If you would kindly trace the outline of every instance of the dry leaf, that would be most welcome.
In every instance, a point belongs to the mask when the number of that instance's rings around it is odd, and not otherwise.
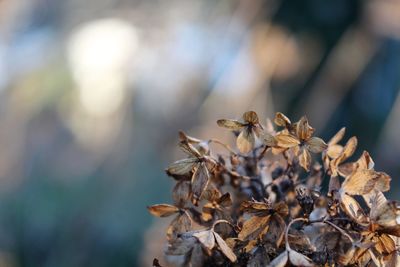
[[[238,131],[242,129],[245,125],[245,124],[235,120],[234,120],[221,119],[217,121],[218,126],[226,128],[231,130],[235,130]]]
[[[282,148],[289,148],[297,146],[300,144],[300,141],[294,136],[290,134],[287,134],[283,133],[281,134],[277,134],[275,137],[276,141],[278,146]]]
[[[246,128],[240,133],[236,141],[236,144],[240,152],[246,154],[252,150],[254,146],[255,142],[255,137],[252,131]]]
[[[159,217],[167,217],[176,213],[179,212],[179,208],[176,207],[172,205],[166,204],[160,204],[156,205],[148,206],[147,208],[152,215]]]
[[[311,170],[310,169],[311,161],[311,156],[307,149],[302,149],[302,151],[299,157],[299,161],[300,165],[301,166],[307,171]]]
[[[192,186],[193,198],[196,203],[199,199],[200,199],[203,192],[207,186],[207,185],[209,181],[209,173],[205,163],[203,162],[198,166],[193,174],[192,181]]]
[[[237,237],[241,240],[251,240],[257,238],[263,231],[268,225],[269,219],[270,219],[270,215],[266,215],[268,216],[254,216],[252,217],[244,223],[242,229]]]
[[[362,195],[370,193],[374,189],[384,192],[390,190],[390,185],[389,185],[391,178],[386,174],[381,172],[377,172],[373,170],[362,170],[354,173],[350,176],[346,178],[342,185],[342,190],[348,194],[353,195]]]
[[[214,232],[214,235],[217,243],[221,251],[231,262],[235,262],[237,259],[236,255],[235,255],[231,249],[221,237],[221,236]]]
[[[312,137],[306,141],[306,145],[308,150],[313,153],[320,153],[325,150],[328,146],[327,145],[321,138],[316,137]]]
[[[248,123],[254,125],[259,123],[259,121],[257,113],[253,111],[248,111],[243,114],[243,120]]]
[[[184,141],[183,141],[179,143],[179,146],[183,152],[184,152],[191,157],[200,158],[202,157],[202,155],[191,143]]]
[[[183,213],[179,215],[170,223],[170,224],[167,230],[167,237],[170,239],[175,239],[178,235],[179,234],[184,233],[190,231],[192,226],[192,222],[191,218],[186,214],[188,213]]]
[[[301,140],[307,140],[313,135],[314,131],[314,129],[310,126],[306,117],[304,115],[297,124],[296,133],[297,137]]]
[[[274,119],[274,123],[279,126],[284,127],[288,127],[291,123],[291,122],[285,115],[280,112],[277,112]]]
[[[191,192],[190,182],[186,181],[178,181],[173,190],[172,195],[175,205],[180,206],[184,206],[185,202],[188,200],[189,200]]]
[[[193,234],[193,236],[197,238],[202,245],[209,250],[211,250],[214,248],[215,244],[215,239],[214,234],[212,230],[205,230]]]
[[[355,221],[360,224],[365,224],[369,223],[368,219],[365,214],[363,210],[359,204],[355,199],[350,196],[346,194],[342,194],[341,197],[341,206],[344,212],[351,218]]]
[[[192,171],[192,169],[195,167],[198,162],[198,158],[192,158],[194,157],[190,158],[179,160],[170,165],[167,169],[167,172],[172,174],[179,175],[183,175],[187,174]]]

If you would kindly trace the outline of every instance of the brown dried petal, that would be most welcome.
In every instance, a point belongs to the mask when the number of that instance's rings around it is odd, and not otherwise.
[[[167,235],[169,239],[176,239],[177,235],[180,234],[190,231],[192,226],[192,222],[191,218],[186,214],[188,213],[183,213],[179,215],[170,223],[170,225],[167,230]]]
[[[189,173],[198,162],[199,161],[198,158],[190,157],[192,158],[183,159],[176,161],[170,165],[167,169],[167,172],[174,175],[184,175]]]
[[[321,138],[316,137],[312,137],[306,141],[306,145],[308,150],[313,153],[320,153],[326,149],[327,149],[328,146],[327,145]]]
[[[275,124],[282,127],[286,127],[291,124],[291,122],[285,115],[280,112],[277,112],[274,119]]]
[[[297,124],[296,133],[297,137],[301,140],[308,140],[312,135],[314,131],[314,129],[310,126],[306,117],[304,115]]]
[[[363,151],[363,153],[361,157],[357,160],[356,165],[357,163],[357,168],[358,170],[369,169],[373,169],[374,167],[374,162],[372,158],[368,152],[367,151]]]
[[[278,146],[282,148],[289,148],[297,146],[301,143],[300,142],[297,137],[294,136],[290,134],[284,133],[280,133],[275,136],[276,141]]]
[[[204,162],[202,162],[196,169],[194,173],[193,172],[192,183],[192,187],[193,197],[195,201],[199,200],[201,197],[209,181],[209,172]]]
[[[341,154],[343,150],[343,146],[335,144],[333,145],[328,145],[327,154],[331,159],[335,159],[336,158]]]
[[[344,127],[342,128],[329,140],[328,145],[330,146],[336,144],[343,139],[345,132],[346,128]]]
[[[222,119],[221,119],[217,121],[218,126],[226,128],[232,130],[238,131],[244,128],[242,127],[245,127],[245,124],[240,122],[236,120]]]
[[[259,123],[259,121],[257,113],[253,111],[248,111],[243,114],[243,120],[248,123],[254,125]]]
[[[352,156],[356,149],[357,145],[357,138],[355,137],[353,137],[349,139],[344,147],[342,152],[338,157],[331,161],[331,168],[334,175],[336,175],[338,165],[343,162],[347,159]]]
[[[213,231],[209,230],[205,230],[205,231],[198,232],[193,234],[193,236],[195,236],[203,246],[209,250],[211,250],[214,248],[215,244],[215,239]]]
[[[179,208],[176,207],[172,205],[166,204],[159,204],[155,205],[149,206],[147,208],[152,215],[159,217],[167,217],[176,213],[179,212]]]
[[[175,186],[173,190],[172,195],[174,202],[177,206],[183,206],[184,203],[190,198],[191,190],[190,186],[190,182],[186,181],[179,181]]]
[[[375,244],[375,249],[381,254],[389,254],[396,250],[396,246],[393,239],[388,235],[386,234],[376,236],[373,240],[373,242],[377,244]]]
[[[252,130],[246,127],[239,135],[236,141],[237,146],[240,152],[245,154],[250,152],[253,148],[255,143],[255,138]]]
[[[351,195],[362,195],[367,194],[374,189],[384,192],[390,190],[390,182],[391,178],[386,174],[382,172],[377,172],[373,170],[362,170],[354,173],[350,176],[346,178],[342,185],[343,191]]]
[[[311,161],[311,156],[307,149],[302,149],[302,153],[299,156],[299,160],[300,166],[301,166],[307,171],[311,170],[310,169]]]
[[[388,227],[397,226],[395,225],[400,225],[400,205],[398,202],[394,201],[386,201],[378,203],[379,199],[376,199],[376,200],[372,205],[370,213],[371,220],[372,220],[377,224],[381,226]]]
[[[214,232],[215,239],[221,251],[231,262],[235,262],[237,259],[236,255],[235,255],[231,249],[221,237],[220,235]]]
[[[340,164],[338,167],[338,172],[340,175],[341,176],[346,178],[355,172],[357,168],[357,164],[353,162],[345,162],[347,163]]]
[[[264,133],[262,137],[262,140],[265,145],[269,147],[272,147],[277,145],[277,142],[274,136],[268,133]]]
[[[241,231],[238,236],[239,239],[244,241],[245,240],[251,240],[257,238],[263,231],[268,224],[270,218],[270,214],[266,216],[253,216],[248,220],[244,222],[243,227]]]
[[[185,141],[183,141],[179,143],[179,146],[183,152],[184,152],[190,156],[197,158],[201,158],[202,156],[200,152],[191,144]]]
[[[342,194],[341,197],[341,205],[344,212],[351,218],[355,221],[360,224],[364,224],[368,223],[368,219],[365,214],[363,210],[357,201],[352,197],[346,194]]]
[[[381,205],[385,205],[387,201],[387,199],[382,192],[375,190],[374,190],[369,193],[364,195],[363,196],[363,197],[366,203],[371,210],[370,212],[370,216],[372,219],[372,212],[378,211],[381,206]]]

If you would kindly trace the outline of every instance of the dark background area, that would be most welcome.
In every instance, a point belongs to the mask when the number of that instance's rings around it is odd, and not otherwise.
[[[233,138],[228,132],[218,128],[215,121],[220,118],[239,118],[243,112],[250,109],[258,112],[261,118],[272,117],[277,110],[296,120],[305,113],[320,136],[327,140],[343,126],[347,127],[346,138],[356,135],[359,139],[358,155],[366,148],[375,160],[377,170],[384,170],[393,177],[390,196],[395,198],[399,191],[400,121],[400,1],[310,0],[199,1],[191,0],[157,1],[100,0],[96,1],[4,0],[0,2],[0,156],[0,266],[12,267],[23,266],[58,267],[81,266],[150,266],[151,259],[162,254],[165,227],[170,219],[156,220],[145,211],[147,205],[169,201],[171,182],[163,171],[168,164],[182,156],[176,147],[178,130],[184,130],[191,135],[203,138],[215,137],[233,144]]]

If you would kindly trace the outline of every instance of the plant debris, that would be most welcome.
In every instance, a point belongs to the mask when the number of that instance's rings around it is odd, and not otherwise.
[[[172,193],[173,204],[159,204],[147,207],[150,213],[159,217],[175,216],[167,230],[167,244],[164,254],[168,266],[367,266],[400,266],[399,246],[400,242],[400,203],[386,199],[383,193],[389,191],[391,178],[386,173],[375,170],[372,158],[366,150],[355,162],[349,161],[357,148],[357,137],[351,137],[344,146],[340,144],[345,134],[344,127],[327,143],[317,136],[305,116],[293,124],[283,113],[277,113],[274,119],[276,129],[268,119],[265,126],[260,123],[258,116],[254,111],[244,112],[242,121],[226,119],[217,120],[217,124],[234,132],[237,137],[236,144],[238,151],[234,150],[228,145],[216,139],[202,140],[188,136],[180,131],[179,147],[188,156],[171,164],[165,172],[177,182]],[[222,155],[214,155],[211,144],[221,145],[227,152]],[[322,191],[322,183],[328,179],[329,189]],[[152,266],[160,266],[159,261],[155,259]]]

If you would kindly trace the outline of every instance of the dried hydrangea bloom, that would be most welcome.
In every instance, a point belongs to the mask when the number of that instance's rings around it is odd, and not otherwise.
[[[274,137],[277,141],[277,146],[282,148],[289,149],[293,149],[295,155],[298,157],[300,165],[307,171],[311,170],[310,169],[311,163],[311,156],[310,152],[315,153],[321,153],[328,147],[326,143],[320,138],[312,136],[315,130],[309,124],[307,119],[304,115],[297,123],[293,125],[288,120],[285,124],[285,130],[279,133]],[[278,126],[282,124],[281,120],[274,119],[279,122]]]
[[[260,137],[263,128],[259,122],[258,115],[253,111],[248,111],[243,114],[242,119],[243,117],[243,122],[235,120],[229,119],[221,119],[216,122],[221,127],[223,127],[234,131],[238,131],[240,132],[237,138],[236,143],[238,148],[241,153],[249,153],[254,147],[256,138]],[[270,142],[270,136],[265,132],[263,137],[266,142]]]
[[[159,217],[174,217],[166,230],[167,242],[164,259],[155,259],[152,266],[364,266],[400,266],[399,246],[400,242],[400,203],[385,198],[384,192],[389,191],[391,178],[386,173],[375,170],[375,164],[370,154],[365,150],[356,161],[349,161],[357,148],[357,137],[352,137],[343,145],[339,144],[344,137],[345,129],[341,129],[326,144],[322,139],[313,136],[315,131],[304,116],[294,123],[282,113],[277,113],[274,119],[275,129],[268,118],[267,125],[261,125],[258,115],[252,110],[243,114],[243,121],[231,120],[217,120],[218,125],[235,131],[237,151],[221,141],[213,139],[198,139],[179,132],[179,147],[188,156],[171,164],[166,170],[176,183],[172,191],[173,204],[160,204],[147,207],[150,213]],[[212,142],[226,149],[224,154],[213,154]],[[325,176],[329,176],[329,190],[321,190],[322,181]],[[321,154],[321,161],[311,157],[311,153]],[[255,142],[257,138],[261,141],[258,147]]]

